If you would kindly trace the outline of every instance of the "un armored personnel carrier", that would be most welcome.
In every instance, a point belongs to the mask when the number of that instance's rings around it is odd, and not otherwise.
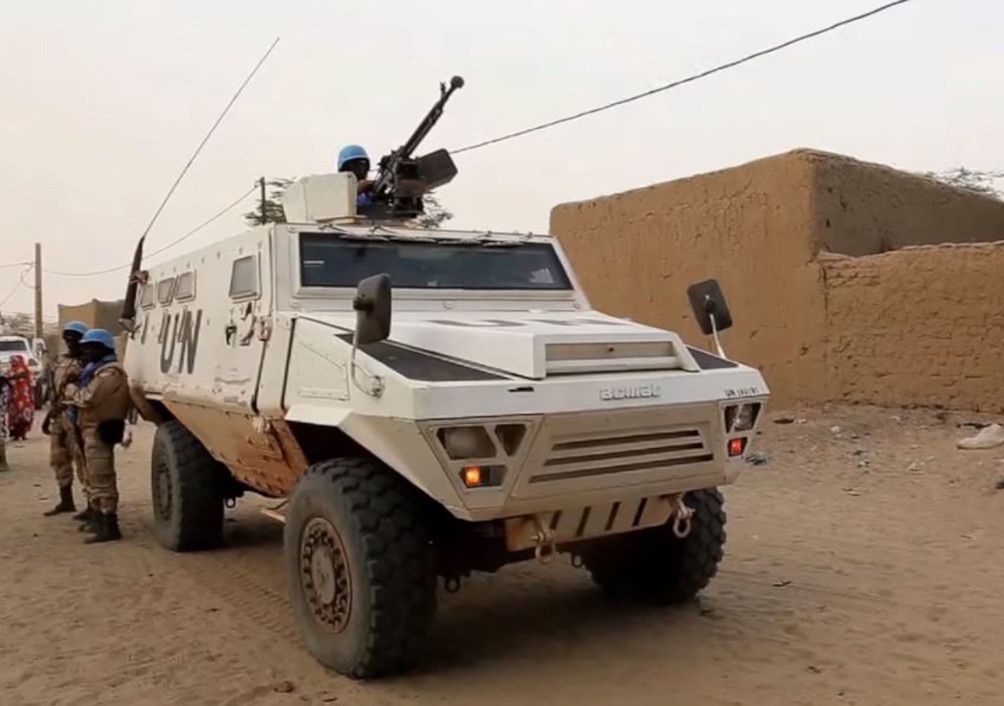
[[[367,211],[356,207],[357,184],[352,174],[310,176],[291,186],[285,200],[288,223],[265,225],[142,271],[138,254],[123,319],[132,331],[125,358],[138,410],[158,425],[151,459],[155,535],[164,546],[184,552],[220,543],[226,506],[247,491],[283,500],[285,563],[294,613],[309,650],[324,664],[353,677],[372,677],[403,669],[421,655],[436,608],[437,576],[453,591],[471,571],[494,571],[512,562],[569,555],[605,590],[669,602],[687,600],[708,583],[722,557],[726,520],[718,487],[735,480],[769,394],[758,371],[685,344],[677,334],[593,311],[556,239],[545,236],[414,228],[408,220],[420,212],[423,192],[457,172],[443,150],[414,160],[410,155],[459,83],[455,79],[410,141],[383,160]],[[696,314],[708,332],[729,326],[730,317],[716,285],[708,282],[691,289]]]

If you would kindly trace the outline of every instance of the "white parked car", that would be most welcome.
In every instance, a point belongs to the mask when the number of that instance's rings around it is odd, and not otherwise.
[[[42,372],[42,363],[36,355],[29,339],[18,336],[0,336],[0,371],[6,372],[9,368],[11,358],[16,355],[20,355],[25,358],[33,379]]]

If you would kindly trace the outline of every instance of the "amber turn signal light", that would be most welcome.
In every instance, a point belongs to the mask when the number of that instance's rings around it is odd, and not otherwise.
[[[482,468],[479,466],[468,466],[463,468],[462,478],[465,486],[469,488],[480,487],[484,482],[484,476]]]

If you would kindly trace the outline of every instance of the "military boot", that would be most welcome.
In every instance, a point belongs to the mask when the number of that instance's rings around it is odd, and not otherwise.
[[[92,514],[90,518],[79,525],[78,530],[77,531],[92,534],[98,533],[99,529],[101,517],[100,513],[92,511]]]
[[[100,510],[91,502],[88,506],[89,517],[78,527],[78,531],[94,534],[98,531],[98,526],[101,515]]]
[[[72,494],[72,487],[68,486],[60,488],[60,502],[51,510],[44,512],[44,516],[54,516],[61,513],[72,512],[76,510]]]
[[[82,511],[73,516],[73,520],[86,523],[92,519],[94,515],[94,510],[89,503],[88,506]]]
[[[97,530],[95,535],[84,540],[85,544],[99,543],[117,540],[121,539],[121,534],[118,525],[116,513],[100,513],[96,519]]]

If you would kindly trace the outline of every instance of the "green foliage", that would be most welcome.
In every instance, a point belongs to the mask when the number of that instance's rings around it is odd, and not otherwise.
[[[282,207],[282,200],[285,189],[295,180],[287,178],[275,178],[266,181],[267,193],[264,205],[264,218],[261,205],[243,215],[245,222],[250,226],[255,226],[267,223],[286,223],[285,216]],[[453,213],[444,208],[436,197],[428,192],[423,198],[425,213],[418,217],[417,222],[420,226],[427,228],[438,228],[453,217]]]
[[[444,222],[452,219],[453,213],[445,209],[438,200],[432,193],[426,193],[423,198],[425,212],[416,220],[423,228],[440,228]]]
[[[250,226],[262,225],[266,223],[285,223],[286,221],[282,205],[282,197],[286,188],[292,183],[294,179],[280,178],[266,180],[266,198],[263,204],[259,203],[259,207],[245,213],[243,217],[246,223]]]

